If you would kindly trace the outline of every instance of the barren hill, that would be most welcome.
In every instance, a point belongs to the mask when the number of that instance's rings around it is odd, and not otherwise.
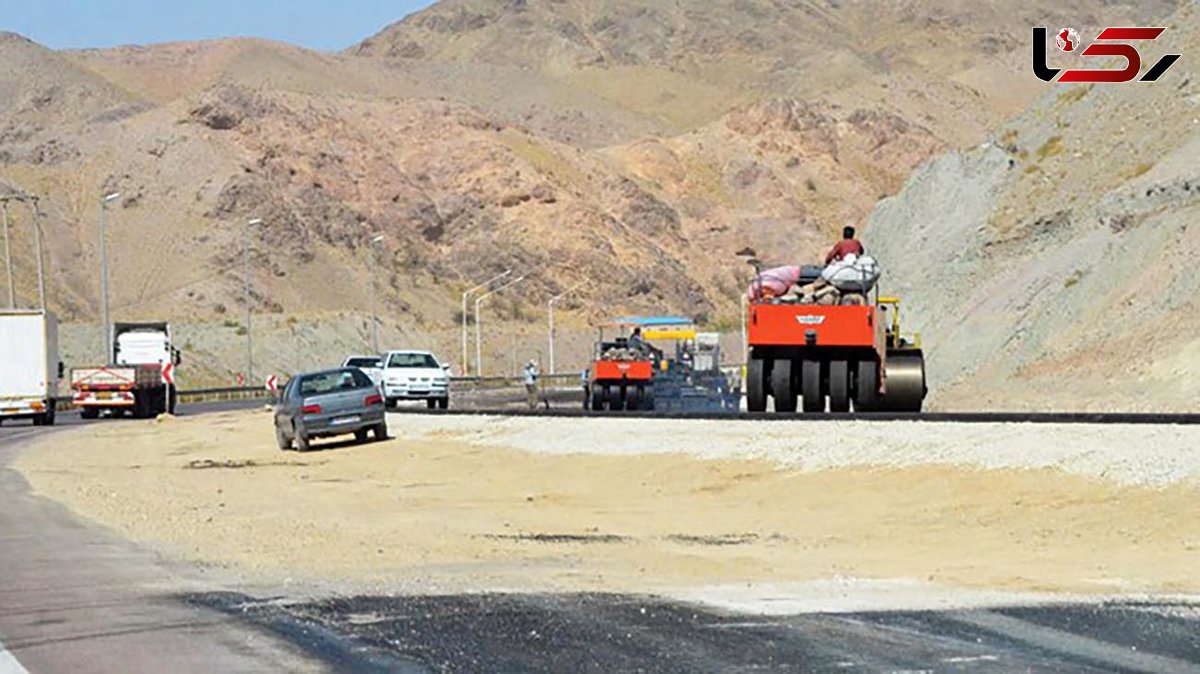
[[[1195,272],[1200,253],[1200,97],[1194,65],[1179,63],[1158,82],[1120,85],[1056,85],[1027,112],[995,132],[985,146],[944,156],[919,170],[899,196],[882,202],[869,223],[873,246],[888,262],[889,280],[909,298],[910,317],[932,346],[931,385],[940,407],[978,407],[1194,410],[1200,387],[1200,279]],[[1200,17],[1193,3],[1162,23],[1169,28],[1154,45],[1140,47],[1146,69],[1164,53],[1193,53],[1200,44]],[[915,249],[929,252],[918,257],[907,254]]]
[[[56,53],[12,35],[1,38],[0,179],[45,198],[52,304],[69,322],[95,321],[98,307],[96,238],[97,198],[108,190],[123,192],[108,217],[113,305],[117,317],[169,317],[189,322],[193,370],[222,381],[241,368],[242,244],[250,239],[254,308],[265,331],[263,366],[285,374],[328,353],[363,349],[372,272],[378,277],[385,340],[457,353],[459,292],[508,267],[528,276],[518,292],[496,298],[491,307],[506,345],[485,352],[491,370],[543,344],[545,299],[584,281],[587,285],[562,305],[568,353],[582,354],[586,323],[624,311],[681,312],[732,327],[747,271],[733,253],[746,245],[771,251],[772,261],[796,261],[815,254],[846,220],[862,221],[879,197],[897,192],[913,168],[948,148],[970,145],[1045,89],[1026,73],[1028,25],[1070,16],[1145,21],[1171,2],[1105,7],[1100,2],[959,4],[763,2],[602,3],[586,1],[487,2],[448,0],[391,27],[345,54],[328,54],[261,40],[230,40]],[[27,299],[33,289],[28,241],[18,240],[19,291]],[[375,233],[385,234],[376,266],[367,243]],[[257,216],[266,224],[248,232],[243,223]]]

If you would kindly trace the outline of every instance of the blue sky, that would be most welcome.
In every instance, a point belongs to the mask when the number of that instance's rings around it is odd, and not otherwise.
[[[240,36],[262,37],[322,50],[341,50],[373,34],[386,25],[430,4],[433,0],[0,0],[0,30],[16,32],[54,49],[94,47]]]

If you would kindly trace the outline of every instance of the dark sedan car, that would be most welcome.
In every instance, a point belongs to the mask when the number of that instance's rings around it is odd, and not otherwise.
[[[378,441],[387,438],[384,399],[374,382],[358,368],[350,367],[296,375],[286,385],[274,410],[274,422],[278,444],[281,449],[290,449],[294,443],[300,451],[308,450],[312,439],[353,434],[359,442],[366,442],[372,432]]]

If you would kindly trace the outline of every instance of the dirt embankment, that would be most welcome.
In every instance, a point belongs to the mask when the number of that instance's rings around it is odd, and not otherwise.
[[[173,556],[223,566],[272,583],[289,579],[425,592],[472,590],[597,590],[667,592],[724,584],[852,579],[900,579],[993,590],[1188,592],[1200,588],[1200,519],[1195,518],[1200,461],[1188,457],[1200,430],[1047,426],[968,428],[950,425],[726,422],[719,428],[679,421],[390,417],[395,440],[362,446],[332,445],[303,455],[275,450],[267,413],[255,411],[144,424],[115,424],[47,437],[16,463],[38,492]]]

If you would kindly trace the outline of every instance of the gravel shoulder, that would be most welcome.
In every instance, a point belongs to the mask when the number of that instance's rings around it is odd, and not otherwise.
[[[1200,520],[1194,517],[1200,462],[1192,453],[1200,432],[1186,427],[991,426],[912,423],[777,422],[390,416],[393,441],[360,446],[334,444],[308,454],[275,450],[267,413],[254,411],[84,429],[55,435],[27,449],[15,464],[37,491],[174,558],[225,568],[255,582],[308,584],[344,591],[430,594],[467,591],[634,592],[710,601],[740,610],[792,595],[790,607],[820,609],[822,596],[855,609],[876,605],[859,595],[893,592],[922,606],[955,605],[953,596],[929,595],[922,587],[959,588],[970,603],[986,604],[999,596],[1187,594],[1200,590]]]

